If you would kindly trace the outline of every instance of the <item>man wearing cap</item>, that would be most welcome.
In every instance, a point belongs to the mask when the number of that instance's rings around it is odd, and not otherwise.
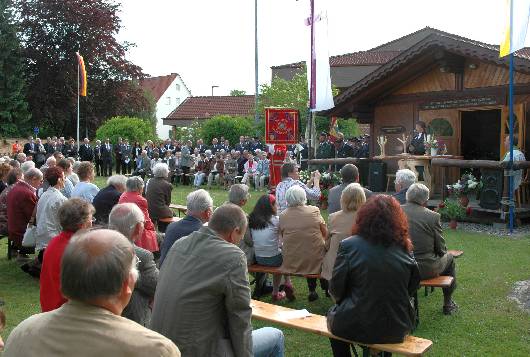
[[[335,151],[333,146],[328,140],[327,134],[326,132],[322,132],[319,137],[319,146],[318,144],[316,155],[316,159],[327,159],[334,158],[335,156]],[[318,170],[323,172],[328,170],[330,165],[320,165]]]

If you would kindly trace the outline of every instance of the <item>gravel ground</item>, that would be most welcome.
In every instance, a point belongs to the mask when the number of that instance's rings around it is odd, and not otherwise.
[[[474,223],[462,222],[458,222],[457,230],[460,230],[470,232],[507,237],[522,238],[520,237],[530,236],[530,225],[523,225],[520,227],[514,228],[513,233],[514,234],[510,234],[509,230],[506,226],[499,224],[491,225]],[[449,222],[442,222],[442,227],[448,230],[449,226]]]
[[[516,302],[519,307],[526,312],[530,312],[530,281],[529,280],[525,281],[520,281],[515,283],[514,289],[508,298]]]

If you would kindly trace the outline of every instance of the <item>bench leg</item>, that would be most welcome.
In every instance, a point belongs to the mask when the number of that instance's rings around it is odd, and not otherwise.
[[[424,296],[427,297],[429,293],[428,292],[428,287],[425,287],[424,290]]]
[[[13,242],[8,239],[7,244],[8,242],[7,253],[7,259],[10,260],[13,258],[13,249],[12,244]]]

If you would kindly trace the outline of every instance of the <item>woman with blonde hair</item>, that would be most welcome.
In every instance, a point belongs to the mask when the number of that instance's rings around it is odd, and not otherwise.
[[[353,226],[358,210],[366,201],[364,190],[360,184],[356,183],[350,183],[342,192],[340,200],[341,211],[336,212],[330,215],[328,224],[329,230],[329,238],[326,242],[327,250],[323,263],[321,277],[329,281],[331,278],[340,242],[351,235]]]

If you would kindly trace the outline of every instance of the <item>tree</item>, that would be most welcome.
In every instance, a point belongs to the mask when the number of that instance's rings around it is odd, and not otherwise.
[[[142,90],[134,80],[143,76],[141,68],[126,60],[124,55],[133,44],[127,42],[119,43],[115,38],[122,26],[118,17],[119,5],[112,0],[14,0],[17,17],[21,31],[20,36],[26,60],[25,66],[28,82],[28,100],[35,123],[42,128],[41,132],[51,132],[64,135],[73,135],[76,131],[77,99],[77,65],[75,52],[79,51],[84,56],[88,77],[88,97],[81,97],[81,124],[85,123],[91,134],[107,118],[118,115],[130,115],[152,111],[152,106]]]
[[[138,141],[142,143],[148,140],[157,140],[154,128],[149,121],[140,118],[128,117],[113,117],[107,121],[96,130],[96,137],[103,142],[106,138],[110,138],[111,142],[117,142],[119,137],[126,138],[131,142]]]
[[[245,117],[233,117],[225,115],[219,115],[207,120],[202,126],[202,133],[205,143],[210,143],[214,137],[218,138],[223,135],[229,141],[232,146],[239,142],[239,137],[242,135],[251,135],[253,128],[253,119]]]
[[[242,90],[233,89],[235,90],[231,90],[230,95],[231,96],[242,96],[246,95],[246,91]]]
[[[30,130],[28,105],[25,96],[25,85],[22,59],[21,54],[20,44],[16,34],[16,27],[12,20],[12,10],[10,7],[10,0],[0,0],[0,124],[0,136],[9,137],[25,136]]]
[[[300,118],[299,126],[301,135],[304,135],[307,122],[308,108],[308,97],[309,99],[307,80],[305,69],[296,73],[291,81],[276,77],[273,79],[270,85],[267,84],[261,85],[261,90],[258,110],[263,119],[265,116],[265,107],[285,107],[299,110]],[[355,119],[338,119],[339,130],[344,133],[346,137],[353,136],[357,125]],[[316,116],[316,132],[329,131],[330,119],[326,117]],[[264,120],[261,120],[258,131],[264,133]],[[338,89],[333,87],[333,95],[338,94]]]

